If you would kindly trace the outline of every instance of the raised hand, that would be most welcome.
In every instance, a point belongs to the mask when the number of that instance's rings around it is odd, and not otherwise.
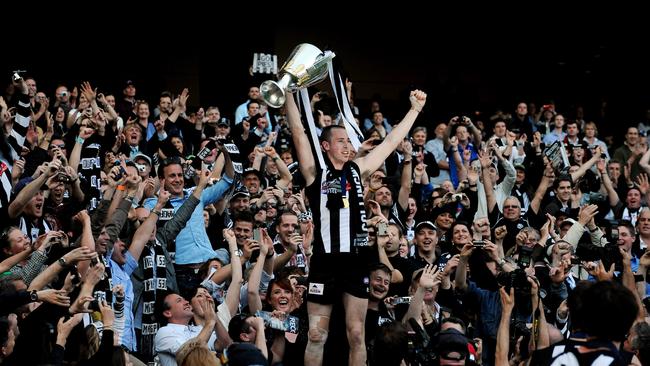
[[[421,113],[422,109],[426,103],[427,94],[422,91],[418,90],[413,90],[410,94],[411,109],[415,110],[416,111]]]
[[[649,182],[647,174],[643,173],[636,177],[636,181],[635,183],[643,195],[649,194],[647,193],[650,192],[650,182]]]
[[[65,290],[47,289],[49,290],[42,290],[37,292],[38,300],[41,301],[60,306],[69,307],[70,305],[70,299]]]
[[[63,257],[67,264],[71,265],[86,260],[90,260],[97,254],[88,247],[79,247],[64,255]]]
[[[501,300],[502,308],[502,309],[507,311],[507,312],[511,313],[513,309],[515,304],[515,300],[514,287],[510,289],[510,293],[508,294],[503,286],[499,290]]]
[[[495,229],[495,239],[498,240],[503,240],[507,234],[507,229],[505,225],[501,226],[500,226]]]
[[[434,286],[435,275],[437,270],[437,266],[435,265],[426,265],[423,271],[419,281],[419,286],[426,289],[433,288]]]

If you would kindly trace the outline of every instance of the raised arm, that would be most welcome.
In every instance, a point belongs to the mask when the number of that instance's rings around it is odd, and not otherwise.
[[[57,158],[49,164],[48,165],[44,172],[23,188],[17,196],[11,203],[8,208],[8,217],[14,219],[21,215],[24,209],[33,197],[37,195],[43,185],[46,183],[47,179],[54,175],[61,167],[61,163]]]
[[[262,304],[259,292],[265,256],[268,252],[268,248],[260,243],[248,240],[248,242],[255,246],[260,252],[257,260],[255,263],[250,275],[248,285],[248,299],[250,312],[253,314],[257,311],[262,309]]]
[[[289,95],[285,104],[287,113],[287,118],[293,141],[296,151],[299,163],[299,167],[307,186],[311,185],[314,181],[316,176],[316,171],[315,160],[311,150],[310,144],[301,121],[300,114],[294,99],[293,95]],[[317,146],[314,148],[318,149],[321,147]]]
[[[578,170],[570,174],[573,182],[577,182],[592,166],[598,162],[601,158],[600,156],[602,152],[600,146],[598,146],[595,151],[591,159],[586,162],[580,166]]]
[[[375,148],[367,155],[355,161],[358,165],[363,176],[370,174],[378,169],[388,157],[398,146],[407,135],[412,126],[425,104],[427,95],[423,91],[415,90],[410,93],[411,108],[402,120],[386,137],[382,143]]]
[[[284,162],[279,156],[275,149],[271,146],[264,147],[264,153],[271,159],[276,163],[278,171],[280,175],[280,179],[276,182],[276,186],[277,186],[283,189],[287,188],[290,181],[292,181],[292,176],[287,166]]]
[[[238,310],[239,306],[240,292],[242,284],[242,268],[241,263],[239,263],[238,251],[235,234],[231,229],[224,229],[223,236],[228,243],[231,260],[231,263],[236,262],[234,266],[231,266],[231,272],[232,272],[230,284],[226,294],[225,301],[231,314],[236,314]]]
[[[412,144],[407,140],[402,142],[402,146],[404,155],[403,167],[401,177],[401,184],[400,189],[398,195],[398,202],[400,207],[404,210],[408,208],[408,199],[410,195],[411,189],[411,184],[413,172],[412,161]]]
[[[455,288],[458,290],[463,291],[467,288],[467,284],[466,280],[468,261],[470,256],[474,249],[473,245],[470,243],[464,245],[461,251],[460,256],[458,267],[457,266],[455,277]]]
[[[170,197],[170,193],[161,188],[158,195],[158,199],[156,205],[147,218],[139,227],[133,237],[131,244],[128,249],[129,251],[136,261],[138,261],[143,250],[146,244],[149,240],[154,231],[161,211],[166,204]]]
[[[607,192],[609,203],[611,207],[615,207],[620,201],[618,194],[614,188],[611,180],[606,170],[605,161],[601,159],[597,164],[597,168],[601,178],[601,180]]]
[[[509,366],[508,358],[510,338],[510,321],[515,302],[514,287],[510,289],[510,294],[507,293],[503,287],[499,289],[502,307],[500,323],[498,327],[495,360],[495,366]]]

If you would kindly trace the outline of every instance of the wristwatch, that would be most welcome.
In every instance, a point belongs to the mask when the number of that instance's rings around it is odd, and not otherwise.
[[[501,258],[497,263],[497,264],[501,269],[506,263],[505,259]]]
[[[30,298],[32,302],[37,302],[38,300],[38,294],[36,290],[32,290],[30,293]]]
[[[65,268],[67,267],[67,263],[64,257],[62,257],[57,260],[57,261],[61,266],[61,267]]]

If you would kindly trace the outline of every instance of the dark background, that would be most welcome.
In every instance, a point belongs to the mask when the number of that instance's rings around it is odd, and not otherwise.
[[[271,26],[271,21],[252,27],[213,27],[204,24],[200,29],[149,26],[136,30],[107,32],[101,37],[81,32],[71,39],[40,41],[32,38],[25,46],[8,47],[0,62],[0,81],[8,82],[13,69],[23,69],[36,78],[39,89],[51,95],[60,81],[70,87],[88,79],[101,90],[120,94],[125,81],[130,78],[135,81],[139,97],[156,104],[159,91],[168,90],[177,93],[185,86],[190,88],[190,107],[218,105],[226,116],[233,114],[236,106],[245,100],[248,87],[269,78],[265,76],[252,78],[247,74],[254,52],[276,53],[281,64],[295,45],[305,41],[337,53],[336,61],[353,82],[357,105],[365,116],[371,99],[380,99],[383,108],[390,117],[399,119],[408,107],[408,91],[416,86],[429,94],[425,116],[417,123],[430,124],[461,113],[466,114],[482,111],[485,119],[497,109],[512,112],[519,101],[535,102],[538,107],[552,101],[556,103],[558,111],[571,115],[576,105],[585,106],[587,120],[595,120],[607,125],[636,124],[650,106],[649,77],[644,42],[634,40],[649,32],[619,29],[605,29],[603,20],[594,19],[578,24],[555,15],[547,21],[523,20],[505,17],[500,20],[476,18],[456,21],[451,17],[439,16],[402,24],[391,19],[339,24],[332,17],[325,26]],[[600,112],[603,100],[607,106],[605,119]]]

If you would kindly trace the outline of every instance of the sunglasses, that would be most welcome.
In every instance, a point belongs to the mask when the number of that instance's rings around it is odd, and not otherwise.
[[[517,209],[521,208],[517,205],[507,205],[502,208],[506,209]]]

